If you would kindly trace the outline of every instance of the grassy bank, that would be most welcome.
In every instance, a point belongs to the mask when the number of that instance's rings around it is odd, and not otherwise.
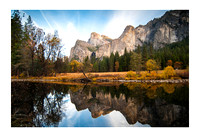
[[[100,72],[96,73],[90,72],[92,73],[86,73],[87,77],[93,81],[93,82],[101,80],[153,80],[172,79],[188,79],[189,77],[189,71],[187,70],[176,70],[174,71],[172,76],[168,77],[165,76],[164,70],[161,70],[157,71],[151,71],[150,73],[147,71],[141,71],[140,74],[138,74],[134,71],[122,72]],[[72,80],[85,78],[83,74],[84,73],[60,73],[55,76],[37,77],[23,77],[13,76],[10,78],[15,79],[30,79],[28,80],[34,79],[38,79],[46,81],[59,81],[63,82],[68,81],[72,81]]]

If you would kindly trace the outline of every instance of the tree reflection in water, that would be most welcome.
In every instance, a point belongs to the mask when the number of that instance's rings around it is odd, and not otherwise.
[[[21,126],[54,127],[59,126],[59,122],[63,119],[65,112],[61,107],[65,104],[64,97],[70,93],[71,101],[75,105],[77,110],[79,111],[87,109],[91,112],[91,116],[94,118],[98,118],[102,115],[106,115],[115,110],[120,111],[126,119],[129,124],[135,124],[137,121],[143,124],[147,124],[158,127],[163,126],[189,126],[189,84],[158,84],[136,83],[130,83],[118,84],[117,86],[107,85],[102,86],[96,85],[82,85],[78,84],[72,85],[50,84],[42,83],[20,82],[12,82],[11,103],[11,126],[16,127]]]

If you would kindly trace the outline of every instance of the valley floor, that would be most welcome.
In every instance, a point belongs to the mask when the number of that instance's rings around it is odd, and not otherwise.
[[[118,82],[116,81],[123,82],[148,82],[155,83],[159,82],[176,83],[189,82],[189,71],[187,70],[175,70],[175,75],[169,79],[164,78],[162,77],[163,71],[164,70],[160,70],[156,71],[151,71],[150,73],[147,71],[141,71],[139,76],[138,74],[137,76],[136,72],[133,71],[131,76],[129,76],[126,74],[130,72],[99,72],[95,73],[95,72],[86,73],[86,76],[93,82]],[[58,73],[60,74],[56,74],[56,76],[38,77],[31,77],[25,78],[14,76],[11,77],[12,81],[33,81],[52,82],[74,82],[72,81],[80,82],[77,80],[83,79],[86,77],[82,74],[84,73]]]

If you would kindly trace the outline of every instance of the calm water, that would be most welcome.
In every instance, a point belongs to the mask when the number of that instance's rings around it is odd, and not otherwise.
[[[189,84],[150,84],[130,83],[107,85],[85,85],[75,84],[71,85],[57,84],[37,83],[25,82],[12,82],[11,93],[11,127],[17,127],[21,126],[24,127],[28,126],[35,127],[115,127],[113,126],[122,127],[189,127]]]

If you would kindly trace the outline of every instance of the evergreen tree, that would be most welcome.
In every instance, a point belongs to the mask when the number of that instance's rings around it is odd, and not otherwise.
[[[132,52],[130,62],[130,70],[132,70],[136,71],[137,74],[139,74],[140,70],[141,72],[142,66],[142,56],[141,55],[134,52]]]
[[[125,47],[124,54],[124,62],[123,71],[127,71],[128,70],[127,66],[128,68],[128,53],[126,48]]]
[[[149,46],[149,56],[152,60],[153,58],[154,52],[153,45],[151,43]]]
[[[119,54],[117,50],[115,53],[115,57],[114,58],[115,62],[118,61],[119,61]]]
[[[141,48],[139,44],[136,48],[135,52],[139,54],[141,54]]]
[[[91,64],[88,56],[84,59],[83,64],[83,68],[84,72],[87,72],[92,70],[92,64]]]
[[[97,60],[93,65],[93,71],[95,72],[99,72],[100,71],[99,68],[99,61]]]
[[[20,16],[20,12],[17,10],[16,9],[13,13],[12,17],[11,18],[11,65],[12,75],[16,75],[20,73],[19,71],[21,66],[21,62],[20,62],[22,55],[21,57],[21,52],[23,40],[23,32],[21,22]]]
[[[103,59],[100,63],[100,70],[101,72],[105,72],[109,71],[109,61],[108,57],[103,57]]]
[[[109,71],[112,72],[114,71],[114,64],[115,66],[114,62],[115,64],[114,59],[114,55],[115,54],[111,53],[109,61]]]
[[[147,49],[147,45],[143,45],[142,50],[142,59],[143,65],[142,63],[143,67],[143,70],[145,70],[144,65],[145,67],[145,62],[147,61],[148,57]]]
[[[34,60],[36,49],[36,35],[37,37],[36,33],[36,29],[33,25],[33,22],[30,16],[29,16],[26,23],[25,24],[24,35],[25,45],[23,49],[23,53],[26,55],[22,57],[24,58],[22,59],[26,67],[25,67],[27,72],[28,71],[30,70],[31,74],[31,75],[35,75]]]
[[[122,63],[122,71],[128,71],[130,60],[131,53],[130,51],[129,53],[125,47],[124,54],[122,57],[122,61],[121,59]]]

